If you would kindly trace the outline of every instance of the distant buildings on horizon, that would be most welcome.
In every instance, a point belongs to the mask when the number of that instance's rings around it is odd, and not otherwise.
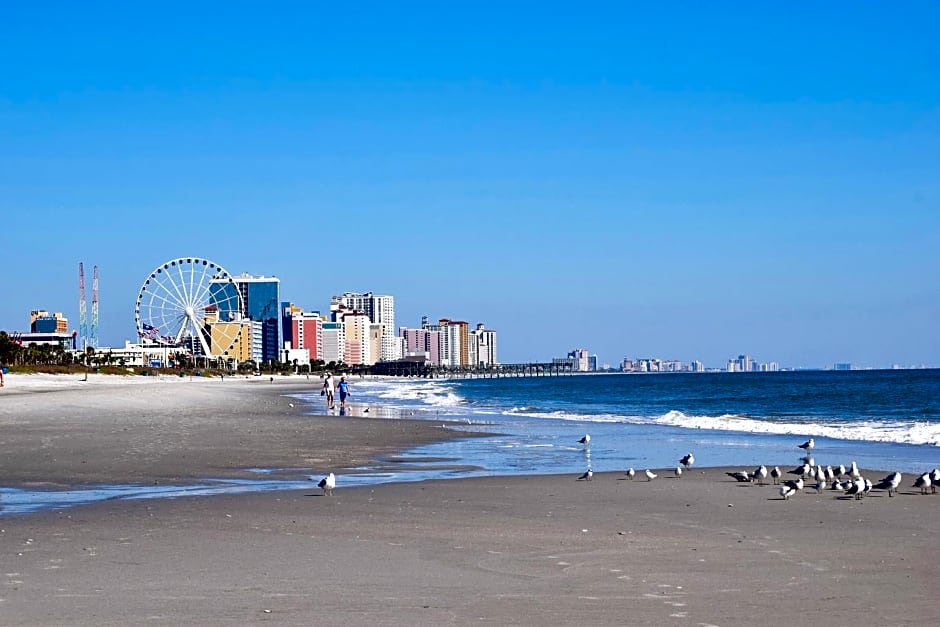
[[[673,360],[654,358],[623,358],[617,371],[605,364],[599,369],[596,354],[591,354],[588,349],[578,348],[568,353],[566,357],[552,358],[553,365],[569,367],[572,372],[593,372],[602,371],[607,372],[614,371],[638,373],[669,372],[775,372],[781,370],[777,362],[762,363],[755,361],[748,355],[744,354],[729,360],[725,369],[711,368],[706,368],[703,362],[696,360],[686,363],[679,360]]]
[[[280,281],[277,277],[244,273],[227,280],[213,280],[205,320],[213,354],[224,353],[226,359],[259,363],[276,361],[301,365],[317,361],[343,363],[350,365],[372,365],[380,361],[423,360],[432,366],[484,368],[499,365],[496,331],[478,322],[473,329],[467,321],[442,317],[433,325],[425,315],[419,328],[395,326],[395,301],[392,295],[347,292],[330,297],[329,312],[307,311],[291,302],[280,300]],[[783,370],[777,362],[758,362],[749,355],[742,354],[728,360],[724,368],[707,368],[702,362],[652,358],[624,358],[619,365],[620,372],[775,372]],[[67,318],[60,312],[35,309],[30,312],[30,333],[12,333],[20,344],[54,344],[66,349],[77,349],[76,332],[69,332]],[[577,348],[560,357],[553,358],[552,363],[577,372],[617,371],[608,364],[598,365],[598,357],[585,348]],[[137,351],[143,361],[146,349],[158,340],[143,333]],[[846,371],[863,369],[847,362],[839,362],[824,370]],[[205,354],[195,338],[188,338],[187,349],[194,354]],[[122,350],[131,351],[134,345],[128,342]],[[241,311],[234,307],[225,303],[240,303]],[[896,364],[891,369],[906,369]]]
[[[282,361],[301,364],[317,360],[325,362],[341,362],[351,365],[372,365],[380,361],[421,360],[431,365],[449,367],[488,367],[498,363],[496,333],[479,322],[472,331],[468,322],[443,318],[431,325],[425,315],[419,328],[401,327],[395,331],[395,305],[393,296],[348,292],[331,298],[329,316],[317,312],[304,312],[302,308],[291,303],[282,303],[284,342]]]

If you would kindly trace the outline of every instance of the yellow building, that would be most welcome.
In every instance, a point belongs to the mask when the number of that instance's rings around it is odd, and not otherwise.
[[[219,321],[217,310],[207,309],[205,315],[205,324],[209,339],[210,349],[213,354],[228,360],[234,360],[239,363],[252,360],[252,321],[248,320],[226,321]]]

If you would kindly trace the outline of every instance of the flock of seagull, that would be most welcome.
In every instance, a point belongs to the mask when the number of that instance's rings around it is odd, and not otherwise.
[[[889,497],[893,497],[901,485],[903,478],[902,472],[894,471],[876,483],[862,476],[856,462],[852,461],[848,468],[841,464],[837,467],[818,465],[812,456],[815,440],[811,438],[797,447],[804,451],[803,464],[785,473],[776,465],[772,468],[762,465],[750,472],[744,470],[725,473],[739,482],[765,485],[768,475],[777,487],[781,498],[787,500],[812,482],[817,494],[827,490],[861,499],[873,490],[887,491]],[[940,468],[935,468],[916,477],[912,487],[919,488],[921,494],[935,493],[940,485]],[[673,474],[678,478],[695,463],[694,455],[690,452],[679,460]],[[578,481],[588,481],[593,479],[593,470],[589,467],[585,473],[578,477]],[[637,473],[631,466],[625,473],[626,479],[633,480]],[[659,476],[649,469],[644,472],[648,482]],[[591,437],[587,434],[577,441],[586,446],[590,443]],[[796,479],[784,479],[784,474],[797,475]]]
[[[827,490],[861,499],[873,490],[887,491],[889,498],[897,492],[903,480],[902,472],[894,471],[876,483],[862,476],[854,459],[848,468],[841,464],[836,468],[817,464],[812,456],[815,440],[811,438],[797,447],[804,451],[803,463],[785,474],[796,475],[797,479],[784,479],[784,473],[777,465],[770,469],[762,464],[752,472],[744,471],[725,472],[729,476],[742,483],[755,483],[765,486],[768,475],[774,484],[779,486],[778,492],[785,501],[805,488],[809,482],[815,482],[811,487],[815,489],[817,494]],[[935,493],[940,485],[940,468],[935,468],[918,476],[911,487],[920,489],[921,494]],[[674,470],[675,477],[680,478],[695,462],[694,453],[690,452],[679,460]],[[332,496],[336,481],[335,473],[331,472],[317,483],[324,495]],[[576,479],[580,481],[592,481],[594,473],[591,467]],[[660,476],[647,468],[644,472],[647,481],[652,481]],[[633,480],[638,472],[632,467],[625,471],[625,479]],[[591,443],[591,436],[587,433],[577,441],[586,447]]]

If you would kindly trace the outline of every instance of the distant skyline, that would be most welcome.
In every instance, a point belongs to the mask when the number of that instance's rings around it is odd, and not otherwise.
[[[30,309],[62,311],[78,329],[77,263],[100,266],[100,343],[116,345],[135,338],[133,305],[143,279],[160,263],[182,255],[212,259],[230,272],[277,275],[283,298],[310,310],[327,311],[332,294],[371,291],[395,296],[397,325],[417,327],[422,315],[484,323],[498,332],[501,362],[546,361],[582,346],[613,366],[626,357],[658,357],[719,367],[741,353],[788,368],[825,367],[844,361],[861,367],[940,366],[940,49],[936,44],[940,7],[937,3],[797,5],[667,3],[663,5],[535,3],[278,4],[172,2],[150,7],[114,3],[9,4],[0,23],[0,220],[4,253],[0,273],[0,329],[28,331]]]

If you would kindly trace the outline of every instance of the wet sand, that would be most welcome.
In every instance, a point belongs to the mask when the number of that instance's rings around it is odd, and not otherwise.
[[[578,482],[573,476],[499,477],[346,488],[324,497],[317,488],[287,492],[145,501],[113,501],[56,512],[0,517],[0,553],[3,557],[0,623],[7,625],[176,624],[468,625],[625,624],[664,625],[921,625],[937,623],[940,495],[921,496],[906,486],[896,498],[878,492],[861,501],[805,491],[783,502],[773,487],[738,484],[716,469],[696,469],[682,477],[627,481],[617,474],[596,474],[592,482]],[[241,472],[245,466],[325,469],[450,433],[434,425],[392,421],[295,416],[273,387],[241,386],[238,392],[201,385],[179,390],[162,405],[147,385],[115,403],[115,390],[86,401],[67,391],[12,408],[0,397],[0,473],[17,481],[67,483],[74,474],[86,480],[162,480]],[[218,404],[219,410],[206,418],[204,409]],[[35,461],[20,446],[33,446]]]

